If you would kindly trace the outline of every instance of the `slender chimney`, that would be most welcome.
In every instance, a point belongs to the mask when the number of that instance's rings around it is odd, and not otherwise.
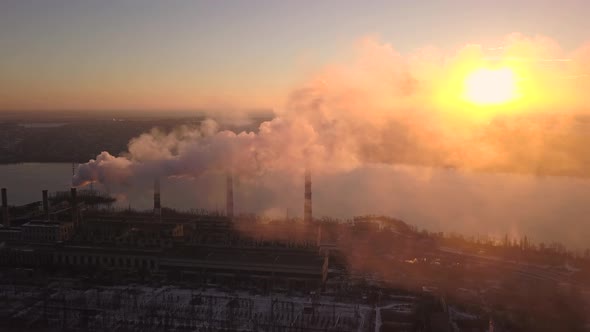
[[[73,224],[77,226],[79,221],[78,205],[77,196],[77,189],[73,187],[70,192],[71,192],[71,208],[72,218]]]
[[[307,222],[311,222],[312,220],[312,205],[311,176],[309,169],[305,169],[305,178],[304,209],[304,221]]]
[[[49,216],[49,209],[48,194],[48,190],[43,190],[42,193],[42,200],[43,214],[47,219]]]
[[[2,210],[2,214],[3,224],[5,227],[9,227],[10,225],[8,206],[7,191],[6,187],[1,189]]]
[[[234,213],[233,189],[233,174],[230,172],[227,173],[226,182],[226,214],[228,218],[233,219]]]
[[[156,178],[154,182],[154,213],[157,217],[161,218],[162,211],[161,210],[161,202],[160,183],[160,179]]]

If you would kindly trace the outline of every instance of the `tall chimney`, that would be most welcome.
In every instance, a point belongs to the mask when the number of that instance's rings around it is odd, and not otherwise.
[[[74,187],[72,187],[70,193],[71,191],[71,207],[72,219],[73,223],[77,226],[79,221],[78,205],[77,196],[77,189]]]
[[[304,221],[307,222],[311,222],[312,220],[312,204],[311,175],[309,169],[305,169],[305,182],[304,205]]]
[[[49,209],[48,194],[48,190],[43,190],[42,193],[42,200],[43,214],[47,219],[49,216]]]
[[[161,218],[162,211],[161,210],[161,204],[160,183],[160,179],[156,178],[154,182],[154,213],[157,217]]]
[[[5,227],[9,227],[10,225],[8,206],[7,191],[6,187],[1,189],[2,210],[2,214],[3,224]]]
[[[227,173],[226,182],[226,214],[228,218],[233,219],[234,211],[233,190],[233,174],[230,172]]]

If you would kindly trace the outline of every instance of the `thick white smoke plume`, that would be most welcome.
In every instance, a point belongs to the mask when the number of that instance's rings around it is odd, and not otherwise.
[[[590,51],[583,49],[568,55],[547,38],[531,39],[513,35],[505,39],[503,47],[489,51],[478,45],[469,45],[449,55],[433,49],[422,50],[406,57],[395,52],[391,46],[370,39],[360,42],[358,58],[351,63],[328,67],[305,86],[291,93],[285,107],[273,120],[262,123],[256,132],[235,132],[220,130],[214,121],[208,119],[198,128],[181,127],[169,133],[153,130],[134,139],[129,143],[128,153],[116,157],[104,151],[94,160],[80,166],[74,179],[75,186],[94,181],[104,183],[124,183],[133,176],[149,177],[198,176],[208,171],[229,169],[240,175],[251,176],[269,171],[301,173],[306,166],[314,170],[314,174],[347,170],[371,163],[404,163],[465,168],[479,170],[527,172],[546,174],[588,175],[584,162],[589,156],[585,147],[586,131],[578,126],[576,116],[588,102],[588,95],[581,87],[590,81],[587,75],[590,71]],[[478,107],[461,100],[461,82],[467,72],[483,66],[508,66],[518,73],[529,93],[522,101],[502,106]]]

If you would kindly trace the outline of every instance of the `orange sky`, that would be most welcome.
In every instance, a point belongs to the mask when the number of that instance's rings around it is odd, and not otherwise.
[[[425,106],[444,109],[471,107],[462,97],[467,79],[476,71],[503,69],[513,74],[519,97],[506,103],[494,104],[494,112],[503,111],[519,112],[536,109],[564,109],[580,111],[590,102],[584,87],[590,83],[590,47],[581,47],[569,52],[562,50],[557,42],[547,37],[530,37],[512,33],[501,39],[492,48],[476,43],[466,44],[450,51],[429,47],[419,49],[409,54],[402,55],[390,43],[377,38],[361,38],[335,60],[320,66],[312,61],[294,62],[293,67],[285,70],[287,79],[280,79],[280,75],[268,77],[258,77],[253,69],[227,83],[221,78],[203,83],[198,78],[169,75],[164,68],[153,69],[162,76],[146,77],[122,70],[119,74],[102,76],[90,68],[98,78],[90,75],[85,79],[72,81],[64,80],[54,83],[44,77],[19,77],[18,71],[11,74],[17,78],[2,87],[0,109],[139,109],[262,108],[280,109],[292,89],[318,79],[357,81],[361,84],[372,84],[375,89],[368,97],[379,103],[404,103],[409,107]],[[412,81],[416,89],[401,97],[383,90],[390,78],[386,75],[398,75]],[[352,75],[352,77],[331,78],[331,70],[339,68],[338,75]],[[384,75],[374,75],[373,69],[386,69]],[[294,68],[300,69],[301,74],[291,73]]]
[[[266,108],[281,109],[289,93],[325,69],[340,64],[346,66],[358,59],[359,42],[370,36],[384,47],[391,48],[397,59],[420,85],[429,89],[430,96],[421,91],[419,98],[429,103],[439,99],[441,93],[447,95],[444,102],[450,102],[459,84],[477,67],[510,67],[519,81],[519,88],[527,91],[524,100],[532,107],[562,107],[575,108],[587,102],[578,87],[586,83],[588,75],[588,46],[590,25],[585,14],[590,11],[590,2],[577,0],[553,1],[524,0],[517,2],[432,1],[415,3],[410,6],[404,1],[377,1],[369,5],[359,1],[281,2],[259,0],[228,5],[214,1],[142,1],[142,5],[109,0],[93,3],[82,3],[71,0],[57,0],[51,3],[11,1],[0,3],[0,110],[77,109],[138,109]]]

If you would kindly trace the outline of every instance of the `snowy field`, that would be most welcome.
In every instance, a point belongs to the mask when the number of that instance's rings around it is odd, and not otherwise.
[[[29,329],[40,328],[44,330],[102,331],[106,329],[114,331],[336,331],[374,331],[376,327],[375,320],[376,309],[366,305],[336,302],[331,297],[311,295],[307,296],[294,296],[283,294],[259,294],[243,291],[230,291],[213,288],[201,289],[191,289],[173,286],[152,287],[137,285],[84,288],[78,288],[67,282],[54,282],[46,287],[35,287],[0,285],[0,303],[2,320],[20,328]],[[412,307],[407,303],[387,303],[387,309],[395,309],[408,314]]]

